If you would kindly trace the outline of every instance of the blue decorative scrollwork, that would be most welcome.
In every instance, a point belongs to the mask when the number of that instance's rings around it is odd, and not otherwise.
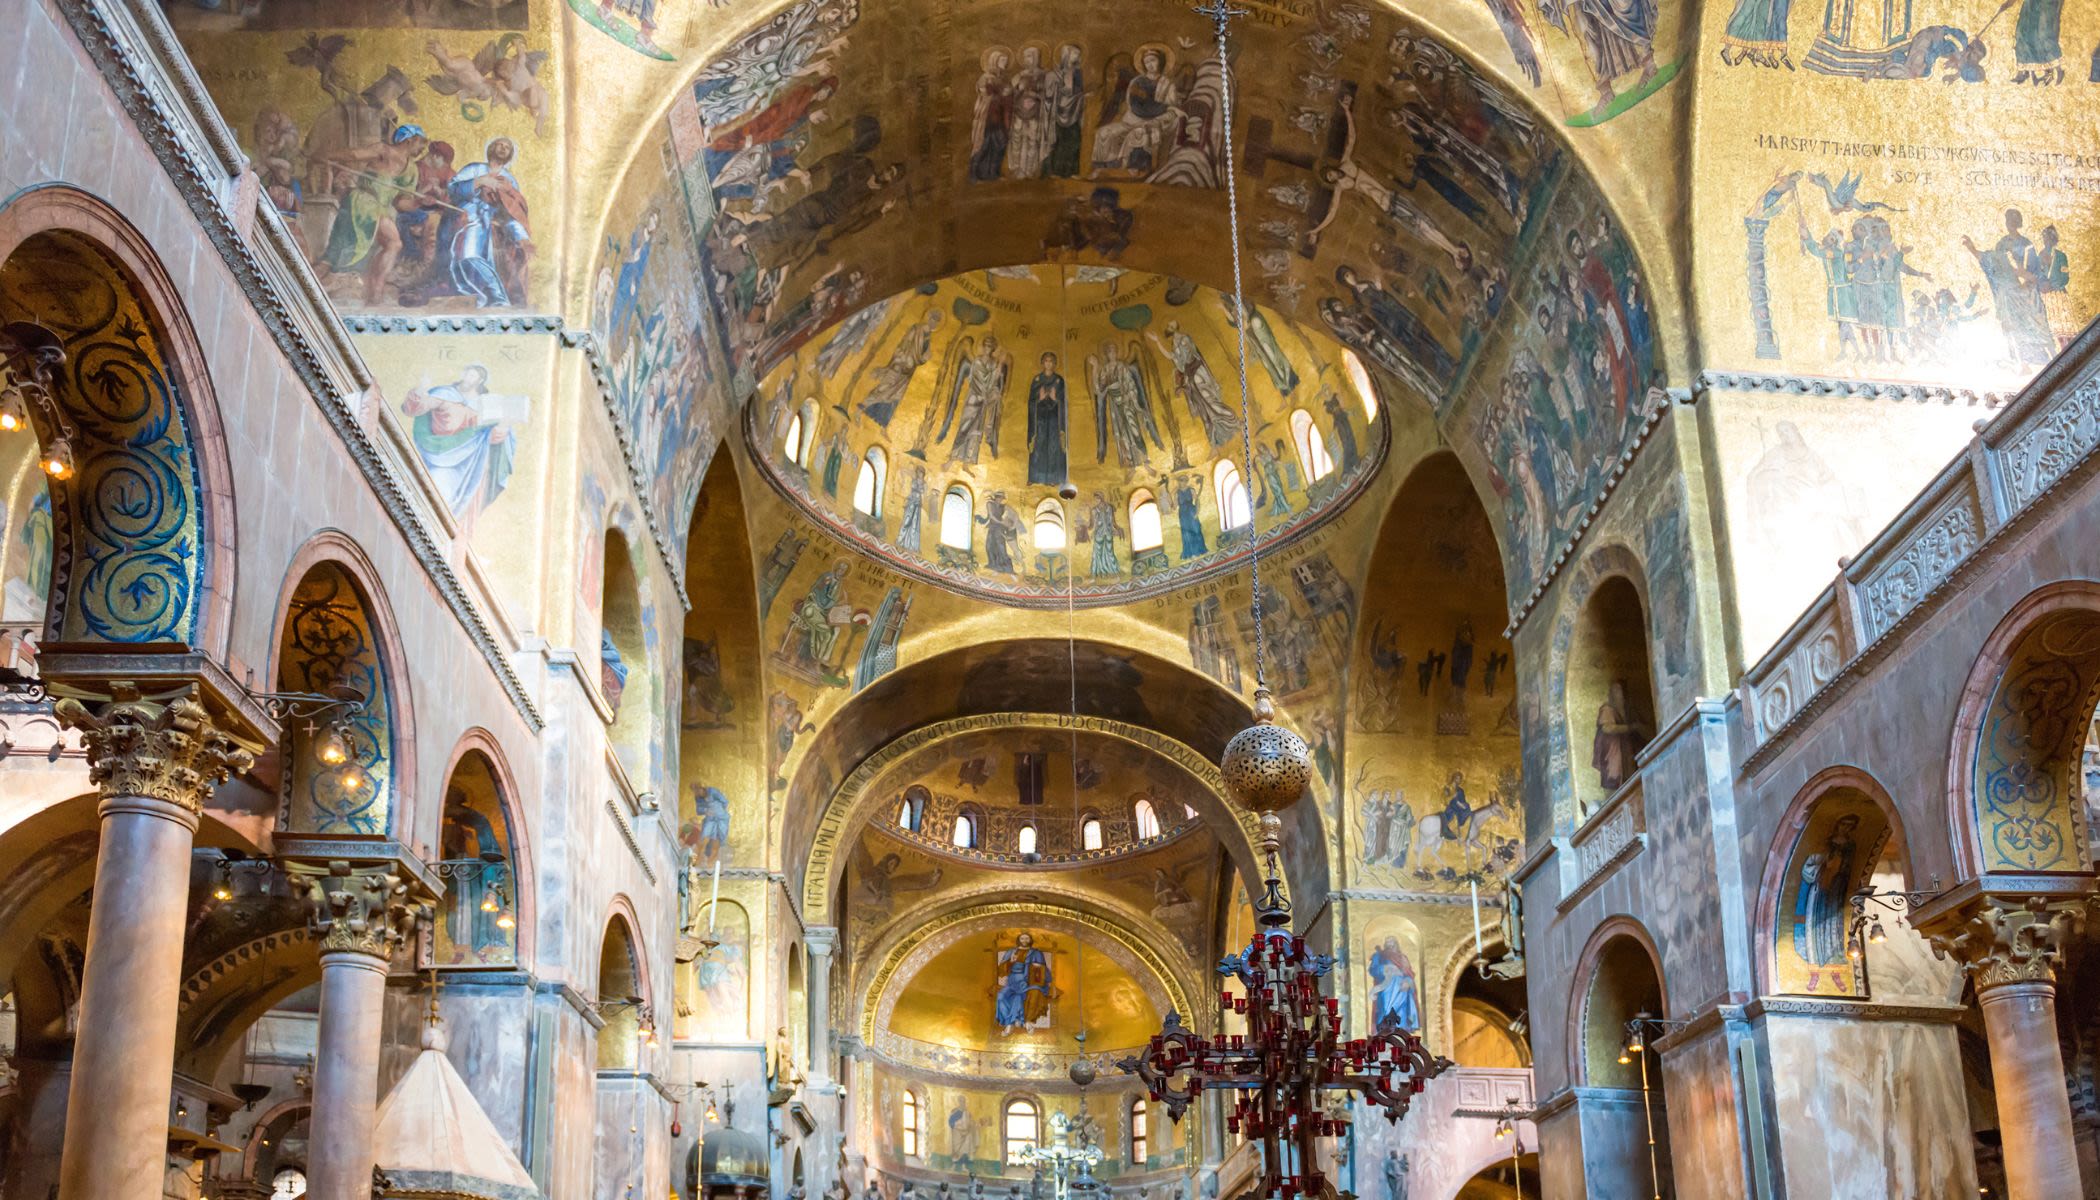
[[[294,726],[282,827],[303,832],[378,835],[390,831],[392,746],[388,689],[369,610],[349,577],[335,564],[324,564],[309,572],[293,592],[280,653],[279,683],[285,690],[329,694],[346,687],[364,698],[364,707],[347,718],[348,762],[338,766],[321,763],[315,753],[318,725]]]

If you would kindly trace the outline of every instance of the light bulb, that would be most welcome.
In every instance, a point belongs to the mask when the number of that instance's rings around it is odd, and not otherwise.
[[[226,883],[222,882],[215,885],[212,894],[215,900],[226,901],[233,899],[233,893]]]
[[[1629,1038],[1626,1047],[1627,1053],[1639,1053],[1645,1048],[1640,1034],[1636,1033]]]
[[[340,782],[343,789],[349,792],[360,792],[367,786],[367,779],[364,772],[353,765],[345,768],[340,773]]]
[[[719,1113],[714,1103],[711,1100],[705,1114],[706,1120],[710,1122],[719,1122],[720,1118]]]
[[[331,724],[318,738],[315,745],[315,755],[322,763],[332,766],[343,764],[349,757],[348,748],[338,724]]]
[[[1879,921],[1875,921],[1871,927],[1868,941],[1873,944],[1882,944],[1886,942],[1887,936],[1885,929]]]
[[[1632,1061],[1631,1056],[1629,1051],[1623,1048],[1617,1060],[1620,1065],[1629,1065]]]
[[[505,912],[497,917],[495,924],[501,929],[508,930],[515,928],[516,923],[513,917],[509,913]]]
[[[0,394],[0,430],[11,432],[19,430],[27,423],[19,392],[12,389]]]
[[[69,442],[65,437],[60,436],[53,439],[45,449],[42,461],[42,468],[51,478],[63,480],[71,476],[74,469],[73,456]]]
[[[480,905],[481,912],[496,912],[499,907],[492,896],[484,898]]]

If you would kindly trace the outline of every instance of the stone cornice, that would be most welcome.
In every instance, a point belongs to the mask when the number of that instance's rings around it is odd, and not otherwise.
[[[1512,640],[1557,580],[1562,570],[1576,559],[1587,534],[1662,421],[1664,414],[1672,407],[1670,391],[1652,387],[1647,394],[1649,409],[1638,430],[1608,469],[1599,492],[1584,511],[1567,541],[1547,564],[1532,589],[1523,600],[1510,606],[1510,618],[1502,636]]]
[[[1742,1008],[1742,1017],[1753,1022],[1775,1017],[1806,1019],[1937,1024],[1955,1024],[1961,1021],[1966,1011],[1966,1007],[1940,1004],[1871,1002],[1830,999],[1773,996],[1756,998]]]
[[[462,625],[518,711],[535,733],[545,724],[481,612],[473,605],[445,556],[414,511],[406,491],[361,423],[343,384],[369,385],[370,376],[308,267],[292,247],[289,235],[272,211],[252,212],[244,228],[226,202],[246,161],[154,4],[120,4],[115,0],[53,0],[101,75],[127,112],[288,363],[339,438],[428,577]],[[267,261],[250,242],[252,233],[274,252]],[[329,367],[348,378],[331,379]]]
[[[1802,396],[1950,405],[1958,403],[1995,408],[2010,402],[2013,394],[1915,383],[1845,379],[1836,377],[1743,371],[1707,370],[1698,374],[1684,402],[1695,403],[1718,391],[1757,392]]]

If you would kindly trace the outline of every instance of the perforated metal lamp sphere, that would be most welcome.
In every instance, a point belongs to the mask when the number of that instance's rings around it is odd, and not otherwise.
[[[1096,1069],[1089,1060],[1081,1059],[1071,1064],[1068,1074],[1072,1082],[1076,1085],[1083,1088],[1094,1082],[1096,1078]]]
[[[1224,783],[1233,800],[1243,808],[1256,813],[1276,812],[1292,806],[1307,792],[1314,769],[1310,747],[1299,735],[1275,723],[1275,708],[1268,690],[1258,688],[1255,699],[1255,724],[1235,735],[1228,743],[1220,766]]]

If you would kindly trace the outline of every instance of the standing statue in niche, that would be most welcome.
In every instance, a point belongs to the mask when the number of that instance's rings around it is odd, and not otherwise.
[[[1387,1200],[1407,1200],[1409,1188],[1408,1177],[1411,1171],[1410,1158],[1393,1149],[1389,1153],[1383,1169]]]
[[[1631,775],[1636,755],[1647,739],[1647,732],[1639,723],[1629,704],[1626,684],[1623,679],[1614,679],[1609,686],[1607,698],[1597,711],[1593,743],[1592,764],[1598,774],[1599,785],[1606,794],[1615,793]]]

